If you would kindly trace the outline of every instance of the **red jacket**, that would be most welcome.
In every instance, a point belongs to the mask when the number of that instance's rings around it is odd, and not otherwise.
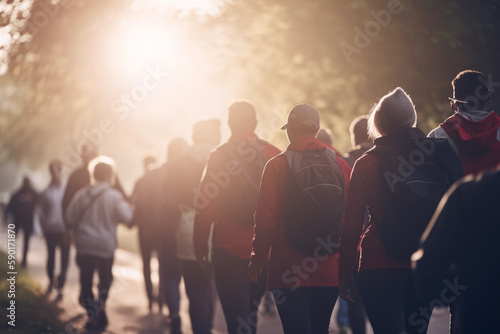
[[[383,207],[379,158],[372,154],[366,154],[357,160],[353,168],[347,196],[347,202],[341,234],[341,241],[339,250],[340,258],[340,264],[339,271],[340,277],[348,277],[358,270],[355,263],[358,263],[358,245],[360,244],[361,251],[359,261],[359,270],[391,268],[410,268],[410,261],[395,261],[388,257],[375,224],[371,223],[363,234],[363,227],[365,223],[366,207],[367,205],[371,213],[383,222],[385,218]]]
[[[469,120],[458,112],[440,125],[458,146],[459,150],[458,154],[461,159],[465,175],[470,174],[477,174],[483,170],[495,168],[500,162],[500,117],[492,111],[485,118],[479,121]]]
[[[338,254],[329,255],[334,250],[328,250],[326,245],[322,252],[317,254],[317,259],[306,256],[292,248],[287,241],[283,217],[286,209],[287,199],[287,162],[285,156],[279,156],[270,160],[264,169],[255,217],[255,234],[253,244],[253,258],[257,261],[263,261],[271,250],[268,281],[269,289],[303,287],[338,287]],[[311,137],[298,139],[289,145],[291,149],[303,151],[311,144],[313,149],[326,147],[322,143]],[[349,181],[350,169],[345,161],[338,157],[338,161],[343,173],[347,185]]]
[[[213,249],[218,248],[224,249],[236,256],[243,259],[250,259],[252,250],[253,226],[234,222],[225,211],[221,198],[224,187],[220,185],[217,189],[216,196],[211,193],[216,191],[213,186],[218,185],[218,181],[214,180],[213,176],[227,171],[228,165],[231,161],[227,153],[220,149],[216,149],[209,157],[204,175],[199,188],[199,194],[204,194],[205,190],[211,190],[200,200],[203,202],[199,207],[195,217],[194,230],[194,242],[195,254],[199,257],[206,255],[208,252],[208,241],[212,225],[214,224],[212,246]],[[282,152],[279,149],[268,143],[261,148],[266,161]],[[234,136],[229,139],[230,142],[239,142],[252,140],[258,138],[254,133],[250,135],[238,138]]]

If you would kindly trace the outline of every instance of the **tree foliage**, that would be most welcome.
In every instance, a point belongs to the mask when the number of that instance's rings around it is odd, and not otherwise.
[[[179,111],[184,101],[175,98],[204,90],[217,97],[221,90],[254,101],[260,108],[261,123],[269,122],[276,109],[283,120],[290,107],[299,102],[310,102],[320,110],[324,125],[332,128],[340,149],[347,149],[349,142],[347,131],[350,121],[360,114],[366,114],[377,99],[399,85],[411,94],[419,115],[419,127],[428,130],[442,120],[448,111],[447,96],[451,95],[450,81],[460,71],[471,67],[492,76],[494,82],[500,81],[500,0],[477,2],[462,0],[455,1],[365,0],[281,0],[225,1],[216,15],[201,16],[169,10],[160,12],[153,6],[136,10],[134,1],[86,1],[80,0],[53,2],[49,0],[35,0],[27,15],[25,10],[2,16],[2,27],[9,27],[10,45],[2,49],[8,56],[9,64],[7,73],[0,77],[2,88],[0,106],[0,142],[3,160],[22,161],[34,165],[60,153],[80,139],[82,130],[91,127],[103,117],[103,111],[109,111],[111,101],[135,82],[111,78],[106,52],[113,49],[113,41],[105,37],[109,32],[121,29],[124,23],[141,18],[173,27],[182,38],[186,58],[181,71],[184,77],[169,88],[170,95],[161,90],[145,108],[161,109],[168,105],[177,106]],[[147,145],[151,127],[164,135],[176,131],[175,125],[165,124],[164,129],[157,128],[159,118],[128,119],[121,131],[129,141],[116,140],[125,145]],[[500,98],[496,92],[491,108],[499,111]],[[23,1],[1,1],[19,7]],[[190,62],[198,64],[192,72]],[[41,13],[49,18],[43,22]],[[222,106],[230,101],[221,101]]]

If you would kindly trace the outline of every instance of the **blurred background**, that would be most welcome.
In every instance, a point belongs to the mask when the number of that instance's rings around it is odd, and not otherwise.
[[[357,115],[366,114],[376,100],[397,86],[403,87],[412,97],[418,113],[418,125],[425,133],[450,115],[447,97],[452,95],[450,82],[459,71],[470,68],[481,71],[492,78],[493,88],[500,91],[500,1],[432,0],[307,0],[177,0],[1,0],[0,8],[0,201],[8,200],[8,193],[19,185],[23,174],[31,175],[37,189],[41,190],[48,182],[46,163],[53,158],[62,159],[67,173],[79,165],[78,150],[86,141],[98,146],[100,152],[116,159],[119,176],[128,194],[142,173],[142,158],[147,154],[155,154],[162,163],[169,139],[179,136],[190,139],[192,123],[202,118],[215,117],[225,121],[226,107],[235,99],[247,99],[256,105],[260,121],[257,133],[284,150],[287,142],[279,128],[290,108],[301,101],[316,105],[321,114],[323,126],[331,129],[335,139],[334,146],[344,153],[350,146],[348,126]],[[500,110],[499,92],[493,92],[492,110]],[[224,127],[223,141],[228,135],[228,127]]]

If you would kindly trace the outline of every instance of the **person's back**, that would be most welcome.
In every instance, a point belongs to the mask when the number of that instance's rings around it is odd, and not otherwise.
[[[117,246],[116,233],[116,227],[119,222],[128,222],[131,218],[131,211],[121,193],[106,183],[98,183],[84,188],[77,192],[66,213],[69,224],[74,230],[75,245],[79,253],[95,255],[110,256],[112,255]]]
[[[267,163],[263,173],[255,216],[255,232],[253,242],[252,261],[249,268],[251,278],[255,281],[262,270],[270,254],[268,282],[268,289],[273,291],[284,333],[327,333],[332,312],[338,296],[338,257],[336,253],[338,245],[338,232],[345,202],[345,193],[349,180],[350,169],[345,161],[336,156],[335,152],[316,139],[319,129],[319,114],[315,108],[307,104],[299,104],[292,109],[282,130],[286,130],[290,143],[285,152],[273,158]]]
[[[97,156],[97,148],[92,145],[83,145],[81,149],[81,156],[83,164],[72,172],[69,177],[66,186],[62,201],[63,214],[65,213],[68,207],[76,193],[81,189],[91,184],[91,178],[89,168],[89,162]],[[116,189],[126,198],[124,191],[117,177],[116,178],[113,187]]]
[[[211,332],[212,327],[214,303],[211,271],[206,267],[201,266],[196,260],[193,241],[195,209],[194,198],[204,170],[206,162],[210,153],[220,142],[220,121],[215,119],[197,121],[193,126],[192,136],[193,144],[169,163],[165,182],[166,204],[171,226],[170,230],[175,237],[175,248],[171,251],[181,263],[182,271],[186,293],[189,299],[189,310],[191,321],[191,325],[194,334],[206,334]]]
[[[371,136],[375,141],[375,147],[356,161],[349,186],[340,246],[339,287],[341,297],[353,301],[359,291],[374,333],[426,333],[429,319],[419,315],[418,310],[429,305],[426,301],[419,300],[413,282],[410,257],[413,250],[417,248],[420,235],[441,199],[435,195],[446,191],[449,184],[461,177],[459,159],[445,140],[430,140],[416,126],[417,115],[412,100],[399,86],[381,99],[372,110],[368,121]],[[365,229],[367,207],[370,213],[369,226]],[[357,290],[353,277],[355,272],[359,272]],[[359,266],[355,264],[359,256]],[[414,312],[415,317],[407,316]]]
[[[500,168],[497,171],[474,177],[470,176],[458,181],[452,189],[447,193],[422,238],[422,247],[412,258],[416,273],[417,281],[424,295],[443,299],[443,291],[453,284],[454,289],[446,295],[445,303],[450,303],[452,334],[469,333],[500,333],[500,325],[498,321],[500,310],[498,303],[500,292],[498,284],[500,280],[500,245],[497,241],[497,237],[500,232],[500,206]]]
[[[344,159],[349,165],[352,168],[357,159],[358,159],[368,150],[373,147],[373,141],[369,138],[368,133],[368,116],[359,116],[353,120],[350,126],[349,132],[350,132],[352,147],[349,151],[344,157]]]
[[[453,98],[451,98],[451,107],[456,113],[450,117],[429,133],[428,137],[446,137],[461,159],[465,174],[476,174],[484,170],[493,168],[500,163],[500,118],[494,111],[486,112],[487,105],[491,98],[491,94],[484,74],[476,71],[467,70],[459,73],[452,82],[453,90]]]
[[[116,231],[118,223],[129,223],[134,215],[132,209],[121,193],[112,187],[115,179],[114,163],[110,158],[98,157],[90,162],[89,166],[91,171],[91,185],[82,189],[77,192],[67,208],[65,224],[68,228],[73,230],[77,254],[76,260],[80,271],[80,283],[81,287],[79,302],[87,310],[88,320],[85,327],[89,330],[102,330],[108,325],[108,319],[105,310],[105,305],[113,278],[112,269],[114,258],[114,253],[117,246]],[[99,294],[95,299],[92,287],[95,270],[99,272]]]
[[[32,186],[30,181],[28,178],[24,178],[22,187],[14,193],[8,205],[7,204],[6,212],[12,214],[15,224],[24,225],[32,225],[34,216],[35,209],[38,202],[38,194]]]
[[[63,217],[61,203],[63,196],[65,187],[62,181],[62,161],[54,160],[49,163],[49,169],[51,176],[51,181],[47,188],[40,194],[40,205],[39,216],[44,235],[46,241],[48,257],[47,260],[47,272],[49,279],[49,283],[47,291],[49,293],[55,286],[59,292],[59,296],[62,296],[62,290],[65,284],[66,276],[66,272],[68,267],[70,246],[70,241],[67,235]],[[61,260],[60,273],[55,281],[54,277],[55,259],[56,248],[59,248]]]
[[[39,195],[33,187],[29,178],[25,177],[22,185],[20,189],[14,193],[5,210],[5,215],[7,216],[12,215],[15,226],[16,233],[21,229],[23,230],[24,238],[22,266],[27,266],[27,257],[30,238],[33,231],[35,210],[39,200]]]
[[[253,215],[261,172],[266,161],[280,152],[276,147],[259,139],[254,133],[257,123],[257,114],[253,105],[244,101],[238,101],[230,105],[228,112],[228,124],[231,131],[230,139],[210,154],[204,176],[200,184],[194,204],[198,211],[195,218],[194,235],[194,247],[198,261],[207,263],[211,255],[216,286],[223,310],[229,334],[242,332],[255,333],[254,319],[249,325],[249,316],[257,315],[257,309],[264,292],[265,279],[261,279],[258,284],[253,284],[248,277],[248,266],[250,258],[253,233]],[[213,225],[213,238],[210,234]],[[261,171],[257,174],[255,167]],[[210,252],[210,242],[213,248]]]

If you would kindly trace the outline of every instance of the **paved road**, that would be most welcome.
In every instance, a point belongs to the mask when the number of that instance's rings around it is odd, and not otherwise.
[[[105,333],[125,334],[129,333],[140,334],[168,334],[169,330],[165,323],[164,316],[155,308],[149,314],[144,288],[142,274],[142,265],[139,255],[123,250],[116,250],[113,270],[114,280],[107,307],[108,316],[110,323]],[[61,312],[60,316],[65,325],[66,334],[91,334],[82,329],[86,320],[86,316],[82,307],[78,305],[77,298],[79,293],[78,270],[74,261],[75,250],[72,249],[67,281],[62,299],[58,300],[55,291],[48,297],[50,301],[58,306]],[[27,272],[44,288],[48,285],[48,279],[45,272],[46,251],[44,241],[41,236],[35,236],[31,239]],[[264,316],[260,314],[259,334],[282,334],[281,324],[276,312],[273,316]],[[448,311],[440,310],[433,315],[428,334],[443,334],[448,332]],[[189,319],[187,298],[182,285],[181,309],[182,327],[184,334],[192,333]],[[221,334],[226,332],[222,311],[219,304],[216,309],[214,334]],[[2,249],[6,249],[6,234],[3,230],[0,234],[0,244]],[[330,333],[334,333],[337,329],[334,321],[332,321]],[[21,238],[17,237],[19,250],[22,243]],[[153,270],[157,271],[157,265],[153,261]],[[368,334],[372,334],[371,329]],[[157,277],[155,282],[157,286]]]

